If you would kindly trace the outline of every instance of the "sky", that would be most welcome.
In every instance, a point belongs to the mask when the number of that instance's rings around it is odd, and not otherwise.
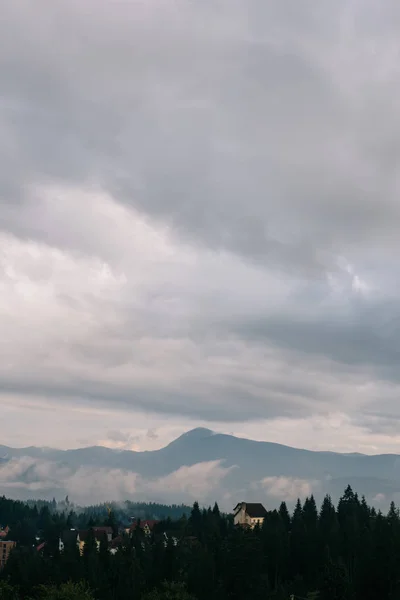
[[[400,78],[400,4],[394,0],[336,0],[316,1],[276,0],[51,0],[0,0],[0,401],[3,426],[0,443],[18,447],[33,445],[66,448],[95,445],[142,450],[158,449],[188,429],[203,425],[216,431],[307,448],[374,453],[400,451],[400,297],[399,238]]]

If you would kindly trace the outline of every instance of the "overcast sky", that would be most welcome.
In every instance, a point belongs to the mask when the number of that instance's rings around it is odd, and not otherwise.
[[[186,430],[202,424],[218,431],[310,448],[400,453],[400,266],[400,169],[400,3],[396,0],[290,0],[34,0],[0,0],[0,396],[3,444],[69,447],[97,444],[138,449],[158,448]]]

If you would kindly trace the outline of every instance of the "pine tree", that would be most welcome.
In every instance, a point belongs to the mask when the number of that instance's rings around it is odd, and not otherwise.
[[[75,527],[76,523],[76,515],[71,509],[68,514],[66,524],[66,528],[71,529]]]
[[[305,572],[305,563],[304,548],[306,541],[306,531],[303,516],[303,511],[300,499],[298,499],[296,504],[291,523],[290,544],[290,569],[292,576],[301,575]]]
[[[318,512],[313,494],[305,500],[302,511],[302,518],[305,530],[305,540],[303,549],[304,555],[305,570],[304,577],[307,584],[311,587],[316,578],[316,574],[318,570]]]
[[[118,526],[114,512],[115,511],[110,510],[108,514],[107,518],[104,523],[104,525],[112,528],[113,533],[113,537],[116,537],[118,534]]]
[[[357,541],[360,530],[359,524],[360,504],[357,494],[354,493],[350,485],[348,485],[343,495],[339,500],[337,512],[341,531],[341,537],[342,551],[350,582],[353,581],[356,558],[356,553]]]
[[[347,600],[348,596],[349,580],[347,569],[341,560],[335,561],[329,560],[324,567],[320,589],[321,596],[321,600]]]
[[[83,549],[83,561],[86,578],[90,585],[95,586],[97,582],[99,573],[99,559],[97,543],[95,535],[93,529],[89,529],[86,535],[86,540]]]
[[[203,517],[200,510],[198,502],[194,502],[190,517],[188,523],[190,533],[200,539],[202,532]]]
[[[214,515],[218,520],[221,516],[220,513],[219,507],[216,501],[215,503],[212,511]]]
[[[289,512],[287,507],[286,502],[282,501],[280,505],[279,510],[279,514],[282,520],[282,522],[287,532],[291,531],[290,530],[291,521]]]
[[[340,532],[339,523],[337,517],[336,510],[329,495],[326,495],[323,501],[319,515],[318,524],[318,548],[320,559],[318,562],[320,569],[326,560],[335,560],[339,557],[340,551]]]

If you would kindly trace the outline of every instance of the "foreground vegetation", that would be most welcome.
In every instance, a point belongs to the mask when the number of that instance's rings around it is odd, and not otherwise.
[[[52,600],[227,600],[288,600],[291,596],[324,600],[400,600],[400,519],[398,511],[393,503],[387,515],[378,513],[348,487],[336,507],[327,496],[319,511],[312,496],[302,504],[298,502],[292,516],[283,502],[279,509],[269,512],[263,526],[252,531],[234,527],[231,517],[222,515],[216,504],[213,509],[201,510],[195,503],[188,519],[184,516],[177,520],[167,519],[160,522],[149,537],[138,527],[130,537],[124,537],[115,555],[110,554],[106,543],[102,543],[98,552],[94,540],[86,544],[81,557],[75,544],[60,553],[57,540],[64,527],[72,525],[77,515],[50,511],[48,505],[38,509],[0,498],[0,522],[6,522],[2,510],[18,516],[11,529],[10,536],[18,535],[19,546],[12,554],[1,576],[0,599],[5,600],[35,599]],[[41,553],[32,547],[30,536],[38,533],[47,542]],[[103,522],[112,526],[117,534],[118,523],[111,512]],[[85,519],[93,519],[86,513]]]

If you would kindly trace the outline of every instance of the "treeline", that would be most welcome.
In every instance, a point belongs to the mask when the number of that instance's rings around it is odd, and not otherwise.
[[[127,522],[132,518],[145,520],[146,519],[156,520],[167,519],[177,520],[181,518],[184,513],[188,517],[191,511],[191,507],[183,504],[179,505],[168,505],[156,503],[152,503],[124,501],[125,502],[117,503],[112,502],[108,504],[102,504],[86,507],[83,512],[95,519],[99,519],[105,518],[111,508],[115,517],[118,522]]]
[[[60,553],[55,529],[61,525],[50,513],[53,528],[42,553],[21,544],[12,554],[1,576],[8,587],[6,592],[12,600],[21,598],[72,600],[79,597],[90,600],[288,600],[292,597],[324,600],[400,600],[400,513],[393,502],[387,515],[375,511],[348,486],[336,507],[327,496],[319,509],[312,496],[303,503],[298,502],[292,515],[284,502],[275,510],[269,512],[262,526],[251,530],[233,526],[233,519],[221,514],[218,507],[201,510],[196,502],[188,519],[184,516],[177,520],[166,519],[160,522],[148,537],[139,526],[131,535],[121,537],[119,551],[111,554],[105,540],[98,551],[93,536],[85,545],[82,556],[74,544]]]
[[[25,503],[30,507],[40,509],[46,506],[52,512],[67,512],[72,511],[78,514],[90,515],[97,518],[103,518],[111,508],[117,519],[124,521],[132,517],[144,519],[163,519],[165,518],[178,519],[184,514],[189,515],[191,510],[190,506],[183,504],[175,504],[169,505],[151,502],[134,502],[130,501],[102,503],[81,507],[70,501],[68,495],[64,500],[60,501],[33,500],[29,500]]]
[[[10,531],[8,538],[24,546],[31,546],[57,535],[62,531],[69,528],[84,529],[94,525],[108,524],[111,509],[113,527],[118,526],[129,525],[132,518],[139,519],[167,519],[178,520],[181,516],[190,514],[191,507],[184,505],[168,505],[153,503],[127,502],[94,505],[82,508],[71,503],[68,498],[62,502],[38,500],[25,502],[8,499],[3,496],[0,500],[0,526],[9,527]]]

